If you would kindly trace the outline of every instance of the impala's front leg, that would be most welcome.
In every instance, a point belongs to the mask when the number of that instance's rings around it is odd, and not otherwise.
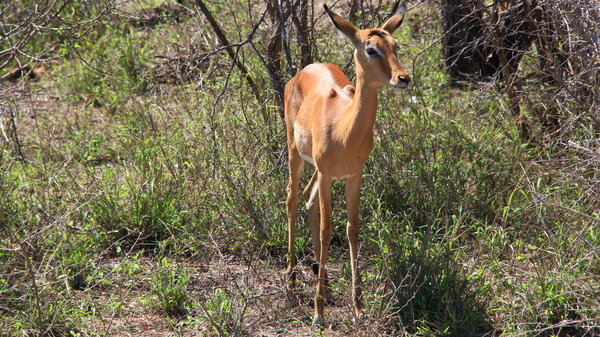
[[[361,319],[363,315],[363,306],[361,298],[361,281],[360,274],[358,270],[358,237],[359,223],[358,214],[359,210],[358,206],[362,179],[362,171],[361,173],[347,179],[346,191],[347,193],[347,213],[348,217],[347,228],[347,236],[349,241],[350,251],[350,260],[352,276],[352,295],[355,314],[356,319]]]
[[[332,237],[331,210],[331,196],[332,180],[328,177],[319,172],[318,181],[318,190],[320,205],[321,220],[320,223],[320,255],[318,259],[319,267],[318,277],[316,289],[315,304],[315,311],[314,324],[324,325],[324,307],[327,296],[326,283],[327,274],[325,268],[328,252],[329,245]]]
[[[315,257],[315,263],[312,267],[315,274],[318,278],[319,268],[319,262],[321,248],[320,233],[320,207],[318,191],[318,170],[316,170],[313,175],[309,183],[303,193],[303,196],[306,203],[307,215],[307,222],[311,232],[311,236]],[[325,272],[325,279],[326,303],[329,304],[333,303],[333,298],[327,274]]]

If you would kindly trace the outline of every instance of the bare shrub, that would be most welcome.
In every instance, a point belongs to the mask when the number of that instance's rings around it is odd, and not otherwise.
[[[535,139],[539,141],[564,141],[583,129],[599,131],[600,127],[596,115],[599,111],[600,29],[597,24],[600,19],[600,6],[595,2],[576,0],[549,1],[543,0],[497,1],[468,1],[446,0],[442,4],[444,54],[447,69],[453,81],[491,81],[502,83],[502,91],[508,95],[511,115],[520,119],[521,135],[524,139]]]
[[[0,72],[2,80],[14,80],[20,77],[28,77],[31,72],[32,64],[38,62],[44,62],[66,56],[74,49],[80,37],[88,33],[98,23],[111,12],[115,5],[115,1],[87,1],[83,2],[71,0],[63,1],[42,1],[20,0],[0,3],[0,31],[2,35],[0,42]],[[14,69],[6,71],[6,67]]]

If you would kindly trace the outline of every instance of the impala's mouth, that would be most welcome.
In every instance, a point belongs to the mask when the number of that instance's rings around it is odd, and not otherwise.
[[[404,90],[408,88],[409,84],[407,83],[403,83],[399,85],[393,85],[392,87],[397,90]]]
[[[405,79],[400,77],[398,81],[393,81],[396,83],[390,83],[390,84],[394,89],[399,90],[404,90],[408,88],[410,83],[410,80]]]

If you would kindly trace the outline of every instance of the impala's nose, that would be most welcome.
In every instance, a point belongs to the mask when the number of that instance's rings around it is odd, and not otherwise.
[[[395,90],[396,89],[404,89],[408,88],[408,84],[410,83],[410,77],[408,74],[404,73],[405,74],[399,75],[397,76],[395,81],[394,81],[391,83]]]
[[[396,79],[397,84],[394,85],[394,88],[399,89],[406,89],[409,85],[410,81],[410,77],[409,75],[405,73],[405,74],[398,75]]]

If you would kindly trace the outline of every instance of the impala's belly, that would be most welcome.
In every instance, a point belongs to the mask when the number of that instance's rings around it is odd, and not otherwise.
[[[356,175],[356,173],[352,174],[346,174],[338,176],[333,176],[332,179],[335,180],[342,180],[350,178]]]

